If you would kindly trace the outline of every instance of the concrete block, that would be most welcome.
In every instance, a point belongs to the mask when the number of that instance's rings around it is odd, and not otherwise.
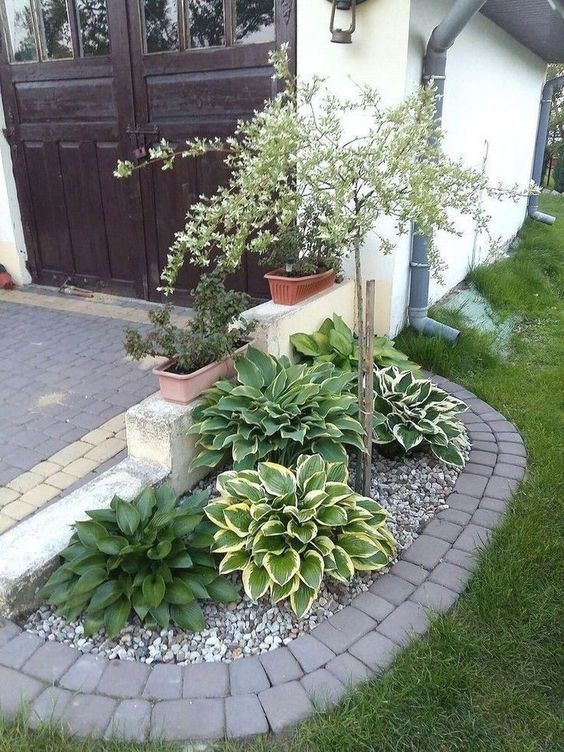
[[[28,722],[31,728],[35,729],[44,724],[55,725],[59,723],[65,708],[72,697],[72,692],[56,687],[48,687],[35,701],[31,709]]]
[[[356,596],[352,602],[353,606],[367,614],[378,622],[383,620],[393,609],[393,604],[379,595],[366,591]]]
[[[69,690],[87,693],[94,691],[108,663],[108,660],[97,655],[85,654],[80,657],[61,678],[59,681],[60,686]]]
[[[144,697],[155,700],[179,699],[182,695],[182,690],[183,672],[181,666],[163,664],[152,666],[143,694]]]
[[[341,316],[347,325],[353,328],[355,319],[354,308],[354,282],[347,279],[325,291],[293,306],[282,306],[269,301],[251,309],[245,313],[245,317],[256,322],[256,328],[253,334],[257,346],[277,357],[285,355],[293,359],[294,355],[289,337],[296,332],[312,333],[316,331],[326,318],[331,318],[335,313]]]
[[[262,734],[266,734],[269,730],[269,726],[261,704],[256,695],[251,694],[228,697],[225,702],[226,724],[226,734],[228,739],[237,739],[246,738]]]
[[[448,542],[429,535],[424,534],[417,538],[411,546],[402,553],[402,559],[430,570],[442,559],[451,546]]]
[[[387,637],[377,632],[370,632],[349,648],[350,653],[364,664],[374,671],[380,671],[389,667],[392,663],[398,650],[398,645]]]
[[[296,658],[306,673],[313,671],[323,666],[335,657],[335,653],[313,635],[307,634],[303,634],[296,639],[289,643],[288,648]]]
[[[398,576],[407,581],[415,585],[421,584],[428,577],[428,572],[423,568],[406,561],[398,560],[392,567],[390,571],[391,574]]]
[[[392,604],[398,605],[408,598],[415,588],[415,585],[402,578],[398,577],[393,574],[386,574],[376,579],[369,589],[370,592],[383,598]]]
[[[45,684],[31,677],[9,668],[0,667],[0,705],[3,719],[8,721],[12,719],[21,711],[23,707],[30,704],[40,693],[45,688]]]
[[[199,401],[184,405],[178,405],[165,400],[157,394],[130,408],[126,413],[126,422],[127,442],[129,457],[137,460],[155,463],[164,468],[168,483],[180,494],[191,488],[209,472],[207,468],[201,468],[190,472],[189,463],[195,452],[196,437],[187,435],[187,430],[192,424],[192,411]]]
[[[411,597],[414,602],[419,603],[423,606],[439,612],[446,612],[452,607],[458,598],[458,594],[452,590],[435,582],[427,581],[418,587]]]
[[[404,602],[391,613],[377,628],[378,632],[394,642],[402,646],[407,644],[412,640],[414,635],[419,635],[424,634],[427,630],[429,625],[429,621],[424,608],[419,604],[411,602]]]
[[[228,664],[216,662],[189,665],[184,669],[183,694],[184,698],[211,698],[224,697],[228,694],[229,686],[229,675]]]
[[[272,729],[275,733],[279,733],[309,716],[313,712],[314,708],[305,690],[299,682],[295,681],[289,683],[270,688],[260,693],[259,698],[267,718]]]
[[[336,676],[325,669],[319,669],[303,677],[301,683],[314,706],[320,710],[326,710],[337,704],[347,689]]]
[[[270,683],[266,673],[257,656],[246,657],[229,664],[230,686],[232,695],[257,693],[270,687]]]
[[[207,741],[223,737],[225,729],[225,711],[223,699],[183,699],[159,702],[153,707],[150,736],[152,741]]]
[[[141,695],[149,674],[151,667],[141,662],[131,661],[112,660],[108,664],[96,689],[97,693],[114,697],[123,698],[133,698]]]
[[[261,655],[260,660],[273,686],[295,680],[299,679],[303,676],[303,672],[298,662],[287,647],[281,647]]]
[[[24,665],[22,670],[27,674],[44,681],[50,683],[57,681],[70,667],[78,658],[80,654],[77,650],[67,645],[56,642],[45,642],[42,646],[38,648]]]
[[[86,510],[108,507],[113,496],[117,494],[126,499],[131,499],[147,485],[161,482],[166,476],[166,469],[156,465],[128,459],[54,503],[45,507],[18,525],[2,534],[2,545],[0,549],[0,611],[11,618],[36,608],[39,604],[37,589],[48,577],[59,553],[68,544],[72,531],[71,526],[75,522],[86,518]]]
[[[86,694],[78,694],[73,697],[64,709],[61,720],[68,731],[72,734],[83,737],[90,736],[101,737],[107,729],[117,704],[116,700],[98,695]]]
[[[105,733],[106,739],[117,739],[125,741],[138,742],[142,742],[146,740],[149,731],[150,725],[152,706],[147,700],[137,699],[127,699],[121,701],[117,707]]]
[[[349,653],[345,653],[336,657],[327,664],[326,668],[346,687],[350,687],[368,680],[372,677],[372,672],[365,664]],[[364,636],[361,640],[367,639]]]

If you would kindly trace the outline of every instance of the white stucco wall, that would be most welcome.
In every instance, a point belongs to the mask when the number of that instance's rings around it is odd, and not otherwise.
[[[357,8],[357,28],[351,45],[331,43],[329,29],[331,10],[331,4],[325,0],[297,0],[297,67],[299,76],[308,79],[317,74],[325,77],[330,87],[335,91],[343,90],[350,94],[350,79],[367,83],[378,89],[384,103],[392,105],[401,102],[405,94],[407,71],[409,34],[410,0],[370,0]],[[396,256],[383,256],[378,250],[378,241],[373,237],[368,237],[363,254],[363,272],[366,278],[376,279],[376,329],[382,333],[388,331],[390,324],[390,302]],[[338,14],[336,26],[349,27],[350,13]],[[399,257],[403,259],[408,247],[408,240],[405,236],[398,241]],[[352,261],[345,265],[346,274],[353,276]],[[355,120],[350,119],[350,130],[354,132]],[[377,229],[385,233],[387,222]]]
[[[453,157],[461,157],[468,166],[480,166],[488,142],[487,174],[495,181],[526,186],[530,178],[540,96],[546,64],[479,13],[463,32],[449,52],[444,110],[445,146]],[[329,30],[330,4],[319,0],[298,3],[298,75],[308,77],[315,73],[325,74],[334,88],[346,85],[346,76],[368,82],[378,88],[385,102],[395,103],[419,86],[424,49],[431,32],[447,13],[453,0],[371,0],[358,8],[358,28],[352,45],[331,44]],[[369,238],[364,252],[363,271],[366,277],[377,279],[377,304],[376,327],[379,332],[396,333],[405,323],[408,297],[410,243],[408,235],[398,238],[394,257],[382,257],[373,238]],[[460,225],[465,231],[463,238],[440,237],[439,246],[447,265],[443,285],[432,282],[431,297],[434,302],[465,277],[471,265],[475,238],[474,226],[467,222]],[[490,231],[503,242],[511,240],[522,224],[526,203],[524,199],[519,202],[487,203],[493,218]],[[489,244],[485,236],[476,241],[476,262],[488,257]]]
[[[448,54],[443,119],[446,149],[454,157],[461,157],[467,166],[481,167],[487,149],[486,171],[492,182],[526,187],[530,179],[540,97],[546,71],[546,63],[517,42],[491,21],[479,13],[463,31]],[[474,263],[485,261],[490,256],[491,244],[485,233],[477,238],[473,224],[464,220],[458,225],[465,231],[462,238],[448,235],[438,238],[438,245],[446,264],[443,285],[433,279],[430,293],[431,301],[435,302],[464,278]],[[412,0],[410,23],[406,91],[411,92],[420,84],[423,52],[432,30],[443,18],[452,4],[452,0]],[[526,209],[526,199],[499,202],[487,199],[485,206],[492,217],[490,233],[504,244],[512,240],[522,224]],[[409,270],[409,253],[403,245],[398,251],[394,268],[391,326],[393,333],[403,326],[406,314]]]
[[[25,265],[27,258],[20,213],[12,167],[10,148],[2,132],[5,127],[4,113],[0,98],[0,263],[4,265],[17,285],[27,284],[32,281]]]

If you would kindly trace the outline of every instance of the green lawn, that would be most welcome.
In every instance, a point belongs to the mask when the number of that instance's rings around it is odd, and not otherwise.
[[[495,355],[495,343],[466,328],[455,347],[407,332],[398,338],[398,346],[425,366],[466,385],[516,423],[524,435],[530,457],[530,473],[513,500],[509,516],[484,554],[468,591],[451,614],[438,618],[427,636],[402,654],[390,672],[347,697],[334,711],[314,718],[283,739],[263,739],[244,745],[218,745],[223,751],[284,752],[554,752],[564,749],[564,591],[564,457],[564,346],[563,341],[564,199],[542,196],[542,208],[561,217],[553,228],[527,222],[516,256],[472,273],[475,282],[501,312],[518,311],[523,317],[508,359],[500,362]],[[50,730],[31,736],[22,726],[0,729],[0,752],[111,752],[134,752],[139,746],[69,742]],[[435,309],[435,316],[451,321],[454,315]]]

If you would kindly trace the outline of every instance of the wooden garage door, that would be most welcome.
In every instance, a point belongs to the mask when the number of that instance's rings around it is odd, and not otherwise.
[[[219,157],[211,156],[195,161],[182,161],[172,173],[150,167],[126,181],[118,181],[111,176],[117,158],[131,158],[134,149],[164,137],[176,144],[189,136],[228,135],[239,117],[249,116],[273,91],[267,53],[277,44],[294,39],[295,13],[292,0],[0,0],[2,28],[1,85],[6,124],[5,134],[11,146],[18,193],[33,276],[39,283],[58,284],[69,276],[75,284],[158,300],[159,274],[175,232],[181,225],[189,203],[202,193],[211,192],[226,177]],[[262,272],[251,258],[230,282],[258,298],[264,293]],[[180,296],[197,282],[197,270],[186,267],[179,282]]]

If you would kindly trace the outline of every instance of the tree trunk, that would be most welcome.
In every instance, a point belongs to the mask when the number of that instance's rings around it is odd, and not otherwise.
[[[358,339],[358,369],[357,394],[359,410],[359,418],[362,425],[364,425],[364,380],[363,357],[362,357],[364,338],[364,312],[362,286],[362,274],[361,263],[360,242],[358,238],[355,243],[354,253],[355,259],[355,270],[356,304],[357,309],[356,318],[356,323]],[[358,493],[362,493],[363,483],[363,452],[357,449],[357,468],[355,484],[355,489]]]
[[[375,280],[369,280],[366,284],[366,316],[365,337],[363,347],[362,358],[364,366],[364,415],[365,443],[366,451],[363,456],[363,495],[369,497],[371,493],[372,477],[372,444],[374,404],[374,362],[373,357],[375,298]]]

